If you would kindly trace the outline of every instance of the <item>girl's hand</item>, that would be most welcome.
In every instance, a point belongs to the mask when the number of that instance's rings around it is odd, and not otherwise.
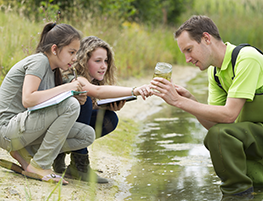
[[[85,93],[77,95],[73,96],[79,101],[80,105],[84,105],[87,99],[87,94]]]
[[[153,95],[151,88],[150,90],[150,85],[144,85],[140,87],[136,87],[134,90],[134,93],[136,96],[141,95],[144,100],[148,97],[152,95]]]
[[[84,85],[78,80],[73,80],[70,84],[69,82],[71,89],[69,90],[79,91],[83,91],[82,86]]]
[[[110,104],[109,109],[109,110],[113,111],[117,111],[121,109],[124,105],[126,102],[124,99],[123,101],[121,101],[115,102]]]

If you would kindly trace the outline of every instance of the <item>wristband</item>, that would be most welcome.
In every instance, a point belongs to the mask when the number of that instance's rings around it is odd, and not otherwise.
[[[131,91],[132,96],[136,96],[134,93],[134,89],[137,87],[133,87]]]

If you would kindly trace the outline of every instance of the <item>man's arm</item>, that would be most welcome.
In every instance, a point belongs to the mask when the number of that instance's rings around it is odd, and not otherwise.
[[[209,105],[200,103],[195,100],[194,96],[190,94],[187,90],[183,90],[183,88],[173,84],[170,82],[162,78],[155,78],[151,81],[152,89],[155,89],[160,92],[153,91],[153,94],[160,97],[165,100],[169,104],[179,108],[195,116],[204,127],[208,129],[212,127],[215,123],[233,123],[238,116],[246,100],[237,98],[228,98],[225,105],[221,106]]]
[[[212,107],[215,107],[214,110],[210,112],[213,117],[210,121],[208,119],[204,119],[202,113],[202,111],[200,115],[196,115],[196,117],[201,124],[207,129],[209,129],[214,125],[218,123],[232,123],[235,121],[239,114],[246,100],[245,99],[237,98],[228,98],[227,100],[227,104],[223,106],[216,106],[203,104],[205,108],[207,106],[214,108]],[[213,111],[216,112],[216,114],[214,114],[213,116]],[[209,118],[208,115],[207,118]]]

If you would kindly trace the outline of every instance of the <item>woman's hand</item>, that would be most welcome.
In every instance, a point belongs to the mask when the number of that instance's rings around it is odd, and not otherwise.
[[[126,102],[124,99],[123,101],[119,101],[111,103],[110,104],[108,109],[112,111],[118,111],[123,107]]]
[[[144,85],[140,87],[136,87],[134,90],[134,95],[139,96],[137,95],[141,95],[144,100],[148,97],[152,95],[153,95],[151,88],[150,90],[150,85]]]

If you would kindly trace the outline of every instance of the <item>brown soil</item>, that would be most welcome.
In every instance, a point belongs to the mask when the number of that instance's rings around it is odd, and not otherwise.
[[[58,200],[65,201],[74,200],[78,201],[91,200],[108,201],[112,200],[117,201],[122,200],[129,195],[129,191],[130,185],[125,180],[132,165],[132,161],[117,154],[110,153],[106,146],[100,146],[100,140],[96,140],[93,145],[89,148],[92,167],[96,161],[96,167],[93,169],[98,169],[102,171],[101,176],[109,179],[109,184],[92,184],[90,183],[67,179],[70,184],[62,187],[52,184],[31,179],[27,179],[22,176],[12,172],[3,168],[0,168],[0,200],[6,201],[29,200]],[[140,96],[136,101],[128,102],[118,113],[119,118],[129,118],[136,121],[141,121],[150,115],[157,112],[163,108],[164,101],[158,97],[153,96],[144,101]],[[172,81],[177,84],[184,86],[186,82],[195,77],[199,70],[198,68],[183,66],[174,66]],[[150,75],[140,79],[132,78],[120,81],[119,85],[126,86],[138,86],[149,83],[153,75]],[[6,151],[0,148],[0,158],[1,158],[15,162]],[[67,155],[67,163],[69,163],[69,158]],[[48,196],[52,194],[50,198]]]

